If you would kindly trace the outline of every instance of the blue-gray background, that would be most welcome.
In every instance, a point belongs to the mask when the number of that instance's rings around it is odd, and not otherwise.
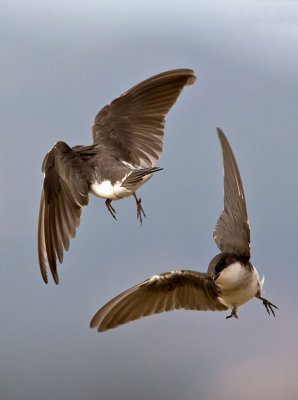
[[[0,119],[1,141],[0,174],[1,181],[0,358],[0,399],[69,399],[76,400],[153,399],[287,399],[298,399],[297,305],[298,120],[298,1],[198,1],[91,1],[23,1],[1,0],[0,28],[1,40],[1,64]],[[164,169],[139,191],[147,217],[142,227],[137,223],[135,201],[130,198],[114,203],[118,217],[117,223],[111,218],[102,199],[92,197],[89,206],[83,210],[81,224],[59,271],[61,285],[55,286],[51,278],[47,287],[41,279],[37,258],[36,234],[40,195],[43,178],[40,169],[45,154],[58,139],[71,145],[91,143],[90,130],[94,117],[100,108],[143,79],[172,68],[193,68],[197,76],[196,85],[186,88],[167,117],[164,152],[159,163]],[[223,185],[221,152],[215,129],[219,125],[228,137],[237,158],[245,190],[251,229],[252,262],[265,279],[266,297],[281,308],[276,318],[269,317],[260,301],[254,300],[240,308],[240,320],[225,320],[225,313],[213,313],[177,311],[144,319],[102,334],[88,328],[90,319],[103,304],[120,292],[154,274],[178,268],[186,268],[206,271],[209,261],[218,251],[212,237],[212,230],[223,207]]]

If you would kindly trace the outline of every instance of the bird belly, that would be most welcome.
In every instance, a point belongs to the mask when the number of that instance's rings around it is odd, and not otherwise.
[[[224,269],[216,280],[216,284],[220,287],[221,293],[221,300],[223,304],[229,307],[235,306],[239,306],[245,303],[254,297],[261,288],[261,284],[259,278],[258,272],[255,268],[251,269],[244,266],[241,263],[237,262]]]
[[[131,195],[132,193],[131,191],[121,186],[123,181],[119,181],[112,185],[110,180],[106,180],[99,183],[97,182],[91,184],[91,193],[99,197],[112,200],[118,200]]]

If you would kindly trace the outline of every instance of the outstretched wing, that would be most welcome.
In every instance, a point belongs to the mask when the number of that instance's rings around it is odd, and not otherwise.
[[[222,149],[224,174],[224,209],[214,229],[213,236],[215,241],[221,252],[227,252],[250,258],[250,231],[247,213],[245,197],[240,175],[236,161],[229,143],[224,134],[219,128],[217,128],[218,134]]]
[[[42,167],[42,171],[44,174],[44,182],[41,197],[38,230],[38,251],[40,268],[43,279],[47,284],[47,259],[56,285],[59,281],[56,262],[58,258],[61,264],[63,260],[63,249],[68,250],[70,237],[74,238],[76,233],[76,228],[79,226],[82,207],[88,204],[89,200],[88,191],[88,180],[83,168],[84,158],[89,156],[87,151],[82,157],[78,152],[73,150],[65,143],[60,141],[55,144],[45,157]]]
[[[176,101],[184,86],[193,84],[196,78],[193,71],[188,69],[179,69],[162,73],[152,77],[140,83],[132,88],[103,108],[96,116],[92,129],[93,142],[102,145],[113,150],[114,154],[117,154],[120,159],[136,167],[151,167],[159,160],[163,147],[165,116]]]
[[[95,328],[99,331],[104,331],[143,317],[164,312],[183,308],[187,310],[202,310],[221,311],[229,309],[220,302],[220,295],[218,287],[214,282],[207,274],[194,271],[180,270],[182,271],[173,271],[154,276],[124,292],[110,301],[95,314],[89,326]]]

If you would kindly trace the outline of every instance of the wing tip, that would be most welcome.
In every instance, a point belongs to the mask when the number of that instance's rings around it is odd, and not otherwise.
[[[98,319],[96,317],[97,314],[96,313],[90,322],[89,326],[92,330],[93,329],[97,328],[97,332],[104,332],[111,328],[109,328],[101,325],[101,321],[98,321]]]
[[[104,332],[112,328],[103,327],[99,325],[97,329],[97,332],[102,333],[100,332]]]
[[[233,151],[229,142],[226,136],[222,130],[220,129],[222,128],[217,127],[217,132],[220,143],[222,149],[223,159],[223,160],[225,166],[224,156],[227,152],[230,153],[231,153],[231,157],[233,160],[233,157],[235,162],[237,166],[237,164]]]
[[[169,72],[177,73],[177,74],[185,77],[186,79],[185,86],[188,86],[194,84],[197,78],[195,74],[193,69],[180,69],[176,70],[168,71]]]
[[[89,328],[95,328],[99,325],[99,321],[97,316],[98,312],[93,316],[93,317],[90,322],[89,326],[91,327]]]
[[[40,267],[40,271],[42,276],[42,278],[46,285],[47,284],[48,284],[47,267],[46,261],[45,263],[44,260],[39,260]]]
[[[194,74],[194,71],[190,70],[192,73],[193,74],[189,76],[186,82],[186,86],[189,86],[194,84],[197,78],[196,77]]]
[[[217,127],[217,129],[216,127],[217,133],[220,139],[221,138],[223,137],[226,138],[225,134],[224,133],[221,128]]]
[[[48,284],[48,280],[47,271],[46,265],[40,265],[40,269],[43,280],[46,283],[44,284]],[[53,278],[54,281],[57,286],[59,283],[59,277],[57,272],[52,270],[51,270]]]

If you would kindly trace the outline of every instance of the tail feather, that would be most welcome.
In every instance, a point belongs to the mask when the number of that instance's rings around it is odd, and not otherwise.
[[[131,172],[123,182],[122,185],[123,187],[128,189],[134,186],[143,180],[144,177],[152,174],[158,171],[160,171],[164,168],[154,167],[149,167],[151,168],[147,168],[135,170]],[[146,180],[151,178],[149,176]]]

